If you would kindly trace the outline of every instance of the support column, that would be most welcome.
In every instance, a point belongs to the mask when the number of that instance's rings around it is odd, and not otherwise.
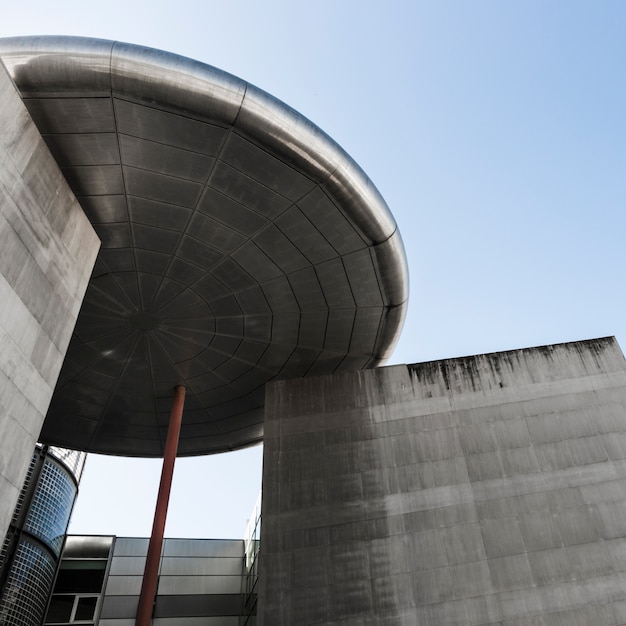
[[[149,544],[135,626],[149,626],[151,622],[154,603],[157,589],[159,565],[161,554],[174,466],[177,452],[186,388],[180,384],[174,388],[174,396],[164,454],[163,464],[151,536]]]

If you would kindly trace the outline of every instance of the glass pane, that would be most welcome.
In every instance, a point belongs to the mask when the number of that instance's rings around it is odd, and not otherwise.
[[[22,535],[15,554],[15,558],[8,572],[0,604],[0,624],[24,624],[32,622],[38,624],[42,621],[46,611],[51,584],[54,578],[54,557],[50,551],[27,540],[27,535]],[[11,615],[17,620],[13,622]]]
[[[77,569],[66,569],[62,567],[59,572],[55,588],[55,592],[60,593],[96,593],[101,591],[104,579],[105,569],[96,570],[88,569],[81,570]]]
[[[24,529],[31,533],[44,542],[52,549],[57,557],[60,553],[77,488],[71,477],[66,470],[50,459],[46,459],[37,486],[25,524]]]
[[[49,608],[46,619],[47,624],[68,622],[71,616],[75,596],[53,596]]]
[[[82,597],[78,599],[78,604],[74,619],[77,620],[83,620],[92,619],[94,616],[97,601],[97,597]]]

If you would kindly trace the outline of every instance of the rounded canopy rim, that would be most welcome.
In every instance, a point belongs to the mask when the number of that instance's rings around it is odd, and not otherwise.
[[[165,427],[162,389],[186,385],[195,410],[191,425],[183,426],[181,456],[221,452],[256,444],[262,440],[261,382],[380,365],[390,356],[401,332],[408,301],[408,269],[403,245],[393,214],[368,176],[332,138],[295,110],[259,88],[218,68],[172,53],[111,40],[61,36],[0,38],[0,57],[28,106],[44,107],[56,101],[111,101],[114,112],[119,101],[129,110],[156,112],[218,129],[225,137],[217,154],[198,154],[199,160],[219,162],[229,140],[236,141],[257,158],[251,170],[234,147],[223,167],[251,178],[277,163],[309,186],[299,196],[279,180],[266,185],[279,198],[285,198],[321,232],[331,232],[336,224],[307,214],[303,202],[316,193],[337,210],[333,220],[345,222],[359,245],[352,249],[338,241],[336,257],[311,259],[311,253],[298,245],[300,234],[294,225],[279,223],[291,209],[270,216],[262,214],[252,199],[246,209],[267,223],[262,232],[246,233],[233,229],[238,248],[214,251],[244,267],[242,249],[252,241],[283,274],[256,279],[252,262],[247,272],[257,281],[253,286],[236,285],[221,299],[198,288],[202,278],[177,280],[182,296],[193,290],[206,310],[207,328],[198,329],[199,319],[177,320],[176,332],[172,331],[172,299],[161,305],[162,311],[146,306],[120,311],[115,332],[134,333],[140,343],[166,345],[158,338],[165,333],[197,332],[185,353],[165,357],[173,374],[160,387],[154,383],[156,418],[148,427],[149,418],[121,409],[110,417],[104,408],[93,431],[79,439],[71,411],[81,412],[69,391],[86,385],[63,368],[41,437],[48,443],[97,453],[136,456],[161,456]],[[41,132],[71,185],[99,234],[119,224],[119,216],[108,223],[93,211],[94,201],[123,196],[127,205],[132,253],[156,251],[163,242],[137,244],[136,223],[146,232],[145,206],[155,206],[160,200],[139,189],[86,193],[81,164],[69,163],[60,145],[79,131],[56,132],[53,121],[45,120]],[[232,348],[231,368],[240,367],[228,381],[225,366],[215,365],[224,393],[219,403],[207,399],[210,389],[199,389],[199,365],[210,360],[197,346],[219,335],[221,320],[241,319],[241,342]],[[108,357],[114,351],[102,345],[87,322],[107,281],[117,290],[123,280],[110,268],[117,249],[105,243],[106,262],[99,257],[77,326],[67,357],[95,347]],[[146,121],[137,114],[137,129],[113,130],[122,148],[118,169],[164,176],[163,172],[153,172],[149,154],[141,154],[142,163],[124,163],[125,151],[147,141],[142,135]],[[261,356],[241,355],[240,345],[257,345],[259,328],[247,327],[269,320],[267,346]],[[135,268],[137,281],[168,280],[173,261],[164,270]],[[178,226],[167,225],[168,234],[200,241],[201,235],[191,229],[192,218]],[[298,293],[298,276],[310,270],[316,289]],[[195,217],[202,199],[193,202],[171,200],[171,204]],[[329,332],[331,317],[343,315],[349,308],[352,321]],[[276,230],[275,242],[289,239],[293,255],[274,243],[266,243]],[[219,312],[227,298],[236,299],[236,312]],[[256,288],[265,300],[241,303]],[[204,267],[208,275],[221,265],[211,257]],[[329,268],[332,261],[344,273],[335,278]],[[203,409],[211,416],[211,424],[200,421]],[[279,281],[293,293],[277,293]],[[285,357],[265,358],[275,348]],[[150,444],[141,441],[143,431],[150,432]],[[171,258],[181,259],[180,241]],[[217,217],[206,212],[201,216],[217,222]],[[314,317],[327,317],[315,327]],[[102,402],[110,407],[116,404],[109,398]],[[220,287],[230,288],[219,275]],[[142,200],[141,210],[130,204]],[[174,142],[167,150],[181,150]],[[314,296],[327,302],[313,304]],[[72,371],[79,371],[77,356]],[[232,329],[220,336],[231,337]],[[32,109],[36,124],[41,122]]]

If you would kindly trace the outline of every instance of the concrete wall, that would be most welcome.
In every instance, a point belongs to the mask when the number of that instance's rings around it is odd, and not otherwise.
[[[26,473],[72,332],[99,246],[99,241],[45,145],[4,68],[0,62],[0,539],[4,536]]]
[[[242,584],[244,544],[242,540],[165,539],[161,561],[158,590],[153,622],[154,626],[239,626],[239,616],[243,605]],[[115,544],[100,617],[99,626],[134,626],[149,539],[133,538],[117,538]]]
[[[395,625],[497,624],[501,626],[611,625],[626,624],[626,364],[617,344],[611,338],[457,359],[273,383],[267,387],[259,603],[259,623],[264,626],[323,625]]]

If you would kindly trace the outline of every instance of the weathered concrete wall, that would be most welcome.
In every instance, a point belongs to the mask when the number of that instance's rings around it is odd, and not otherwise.
[[[613,338],[275,383],[267,388],[259,608],[262,626],[324,625],[396,625],[497,624],[503,626],[609,625],[626,624],[626,362]]]
[[[0,62],[0,538],[4,537],[51,397],[99,246],[99,241],[37,130],[4,68]]]

